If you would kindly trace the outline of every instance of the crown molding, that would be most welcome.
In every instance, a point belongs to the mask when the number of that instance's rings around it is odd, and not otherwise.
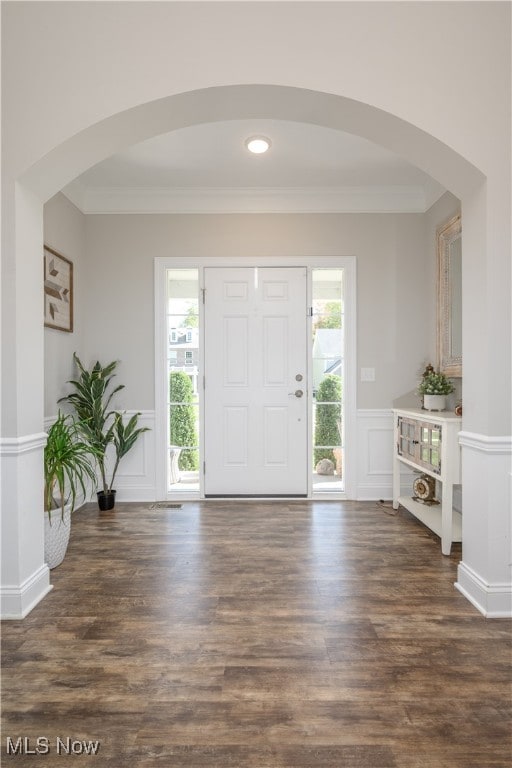
[[[83,214],[191,214],[280,213],[424,213],[432,204],[433,192],[420,186],[331,187],[305,188],[148,188],[119,188],[115,187],[87,188],[75,181],[61,191]],[[445,191],[440,187],[439,196]]]

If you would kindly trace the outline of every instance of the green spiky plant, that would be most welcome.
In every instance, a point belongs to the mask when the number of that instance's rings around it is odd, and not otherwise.
[[[141,413],[134,413],[125,425],[123,419],[123,415],[119,412],[114,412],[114,419],[112,437],[112,441],[115,447],[116,458],[111,477],[110,487],[113,486],[115,476],[121,459],[131,450],[141,433],[149,430],[149,427],[137,427],[138,418]]]
[[[71,513],[75,509],[78,493],[81,491],[85,499],[87,495],[87,480],[96,481],[95,466],[96,455],[81,437],[80,424],[74,421],[70,415],[65,415],[59,412],[57,420],[50,426],[44,451],[44,507],[51,521],[52,511],[60,507],[61,515],[63,520],[65,507],[69,501]]]
[[[96,457],[101,479],[103,494],[112,492],[113,484],[120,460],[133,446],[140,435],[149,429],[145,427],[137,427],[139,412],[134,414],[125,425],[122,412],[111,410],[110,406],[113,396],[125,387],[121,384],[115,386],[111,384],[119,361],[114,361],[103,367],[98,360],[89,371],[82,363],[75,352],[74,360],[79,372],[79,378],[67,382],[74,387],[74,391],[60,400],[69,403],[73,408],[77,415],[83,440],[89,446],[91,454]],[[110,444],[114,445],[116,456],[114,468],[109,481],[107,474],[107,449]]]
[[[340,377],[333,374],[329,374],[324,377],[319,386],[316,398],[318,405],[316,410],[315,441],[315,446],[340,446],[341,397],[342,387]],[[314,459],[315,465],[322,459],[327,458],[335,464],[336,460],[332,448],[314,448]]]

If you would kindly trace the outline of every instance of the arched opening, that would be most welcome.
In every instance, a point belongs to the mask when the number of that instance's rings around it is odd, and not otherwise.
[[[364,103],[333,94],[274,85],[229,85],[188,92],[140,105],[89,127],[68,139],[34,164],[18,180],[15,231],[28,233],[16,242],[15,261],[17,269],[29,262],[34,266],[38,263],[42,245],[41,205],[88,168],[116,152],[153,136],[176,129],[200,123],[265,115],[278,119],[306,122],[358,134],[395,152],[426,172],[468,205],[465,223],[467,233],[480,235],[470,247],[474,253],[485,229],[485,177],[472,163],[433,136],[398,117]],[[17,598],[23,614],[47,592],[48,576],[42,565],[42,527],[33,522],[41,515],[35,494],[33,520],[26,519],[12,526],[4,540],[7,547],[14,547],[13,542],[29,542],[23,570],[13,561],[12,570],[22,574],[11,578],[7,583],[21,583],[32,577],[30,594],[19,587]],[[13,353],[17,378],[28,380],[28,367],[15,362],[32,354],[30,385],[20,388],[14,396],[17,413],[21,412],[30,398],[34,387],[42,384],[42,338],[38,309],[25,317],[21,334],[17,334],[19,345]],[[34,434],[42,431],[42,411],[32,408],[30,423],[16,434]],[[19,487],[15,492],[20,510]],[[14,378],[11,389],[17,389]]]
[[[341,96],[303,89],[272,85],[227,85],[193,91],[146,103],[111,117],[71,137],[27,170],[19,181],[29,188],[44,202],[88,168],[115,153],[153,136],[196,124],[223,120],[265,117],[314,124],[344,131],[364,137],[389,149],[423,170],[460,198],[483,182],[484,175],[466,159],[431,135],[398,117],[370,105]]]
[[[388,148],[405,148],[410,157],[414,154],[429,171],[436,167],[436,150],[448,155],[449,151],[423,132],[386,113],[353,100],[296,88],[254,85],[226,86],[187,93],[142,105],[90,129],[94,137],[94,142],[89,137],[89,144],[95,151],[97,160],[103,159],[103,153],[120,150],[129,140],[143,141],[156,133],[175,131],[196,125],[253,118],[263,115],[303,124],[305,122],[337,131],[348,131],[368,139],[385,143]],[[55,169],[62,167],[68,178],[61,177],[58,184],[69,182],[72,164],[91,163],[92,156],[87,153],[86,131],[68,142],[41,162],[51,162]],[[478,178],[478,172],[460,158],[459,179],[449,178],[445,170],[457,165],[457,161],[451,164],[444,158],[437,161],[439,167],[445,171],[443,181],[462,186],[465,174]],[[31,185],[41,194],[49,195],[50,175],[42,168],[29,171]],[[349,433],[355,434],[355,429],[348,429],[349,420],[344,418],[343,423]],[[162,417],[157,414],[156,423],[161,423]],[[355,437],[351,453],[355,455]],[[345,392],[357,389],[355,385]],[[350,455],[348,449],[343,456]],[[157,457],[162,452],[157,449]],[[342,475],[348,479],[348,473]],[[63,156],[66,160],[64,169]]]

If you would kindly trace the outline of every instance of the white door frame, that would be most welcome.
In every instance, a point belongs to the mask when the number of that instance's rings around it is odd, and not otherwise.
[[[166,313],[166,287],[165,274],[167,269],[199,269],[199,287],[204,288],[204,267],[308,267],[308,306],[312,305],[310,269],[339,268],[344,270],[344,302],[345,342],[344,357],[345,365],[343,391],[344,421],[344,446],[349,449],[344,451],[344,471],[345,491],[336,493],[312,493],[312,471],[308,475],[308,498],[333,499],[355,499],[357,471],[356,414],[357,361],[356,354],[356,256],[332,257],[298,257],[239,257],[235,258],[215,257],[180,258],[176,257],[156,257],[154,274],[155,320],[155,451],[156,491],[157,499],[164,500],[170,498],[166,485],[166,464],[168,431],[167,416],[168,386],[166,380],[167,342],[166,325],[164,321]],[[204,371],[204,324],[203,305],[200,301],[199,308],[200,382]],[[311,424],[312,406],[312,372],[309,364],[308,377],[308,423]],[[204,435],[204,422],[200,418],[200,469],[203,465]],[[204,413],[204,390],[199,386],[199,412]],[[204,499],[204,476],[201,470],[199,498]],[[312,451],[312,442],[310,438],[308,449]],[[185,500],[181,493],[179,498]]]

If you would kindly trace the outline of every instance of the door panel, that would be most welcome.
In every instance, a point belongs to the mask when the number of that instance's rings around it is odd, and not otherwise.
[[[224,337],[226,354],[224,356],[224,387],[248,387],[249,349],[249,337],[248,318],[243,316],[235,316],[233,317],[224,317]]]
[[[304,384],[307,380],[306,268],[205,268],[205,495],[306,495],[308,442],[307,399]],[[298,387],[304,388],[304,396],[298,398],[294,394]],[[301,382],[295,381],[298,374],[303,377]]]

